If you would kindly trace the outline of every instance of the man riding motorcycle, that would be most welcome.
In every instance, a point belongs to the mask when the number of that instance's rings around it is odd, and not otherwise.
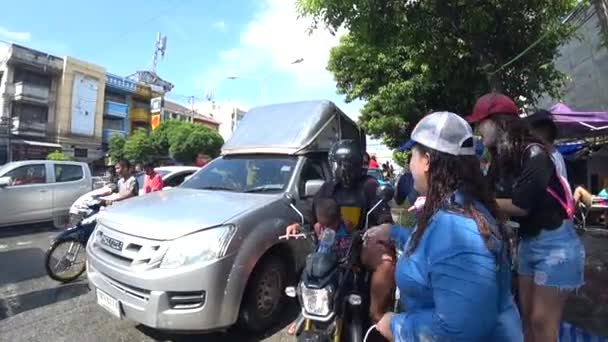
[[[366,174],[366,165],[364,166],[364,153],[357,142],[350,140],[340,140],[333,145],[329,152],[328,158],[332,171],[333,179],[324,183],[313,199],[312,210],[308,221],[315,230],[316,235],[320,234],[320,226],[315,215],[315,204],[324,198],[333,198],[340,207],[342,219],[346,226],[351,227],[353,231],[364,228],[367,213],[378,201],[376,192],[379,185],[376,179]],[[374,322],[380,319],[386,310],[386,306],[390,304],[394,287],[394,278],[390,272],[392,272],[392,261],[389,267],[378,261],[365,260],[365,255],[362,255],[363,263],[373,272],[371,286],[370,318]],[[368,226],[374,226],[386,223],[392,223],[392,217],[390,207],[384,203],[370,214]],[[291,235],[297,234],[301,229],[300,225],[296,223],[287,227],[286,234]],[[377,249],[386,247],[377,244]]]

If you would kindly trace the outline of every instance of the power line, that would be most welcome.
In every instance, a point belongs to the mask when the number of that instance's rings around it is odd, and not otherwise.
[[[511,65],[521,58],[546,38],[553,30],[548,30],[539,38],[520,53],[516,56],[504,64],[494,71],[490,72],[489,75],[493,75],[499,72],[505,68]],[[580,2],[574,10],[569,14],[567,18],[562,21],[558,26],[564,24],[580,9],[584,6],[584,2]],[[574,31],[576,31],[589,21],[593,17],[593,13],[583,20],[583,22],[579,25],[578,25]]]

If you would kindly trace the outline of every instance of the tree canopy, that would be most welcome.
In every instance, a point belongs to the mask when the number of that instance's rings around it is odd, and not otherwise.
[[[142,129],[136,131],[126,139],[118,135],[111,136],[109,143],[109,155],[116,160],[125,158],[135,163],[146,163],[162,157],[169,157],[183,164],[191,164],[200,151],[214,157],[218,156],[224,141],[217,131],[199,124],[173,120],[161,123],[155,130],[150,133]]]
[[[328,68],[336,79],[338,92],[345,95],[347,101],[361,99],[366,101],[361,113],[361,122],[371,135],[382,138],[391,147],[397,147],[420,117],[432,111],[449,110],[462,115],[469,114],[477,97],[493,90],[500,91],[514,98],[519,104],[533,105],[540,95],[545,94],[558,98],[566,77],[556,69],[553,62],[560,44],[570,37],[574,27],[563,20],[579,3],[575,0],[515,0],[507,2],[500,0],[467,1],[463,0],[297,0],[298,8],[301,14],[314,18],[314,29],[327,28],[334,32],[343,27],[348,30],[337,47],[331,50]]]

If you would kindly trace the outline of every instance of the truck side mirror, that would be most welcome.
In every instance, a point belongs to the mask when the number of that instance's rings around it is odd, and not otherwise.
[[[392,186],[388,184],[383,184],[378,187],[377,192],[377,197],[381,199],[386,202],[389,202],[394,196],[394,190]]]
[[[11,185],[12,181],[12,178],[7,176],[8,177],[0,177],[0,188],[2,188]]]
[[[308,198],[309,197],[314,197],[318,192],[322,186],[323,186],[324,182],[323,180],[310,180],[305,183],[304,196],[304,197]]]

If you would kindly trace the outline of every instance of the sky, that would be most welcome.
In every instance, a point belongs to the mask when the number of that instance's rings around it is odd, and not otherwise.
[[[186,101],[186,96],[204,97],[212,93],[216,102],[234,101],[247,108],[258,104],[314,99],[330,99],[350,116],[356,119],[362,103],[358,101],[348,104],[343,101],[344,96],[337,94],[332,76],[326,69],[330,48],[338,44],[342,30],[334,36],[322,29],[309,35],[310,19],[299,19],[295,9],[295,0],[227,0],[221,1],[199,0],[117,0],[91,1],[57,0],[53,1],[36,0],[27,2],[13,1],[3,3],[0,40],[10,41],[59,56],[71,56],[103,66],[110,73],[125,76],[138,70],[151,68],[156,35],[160,32],[167,36],[166,56],[158,62],[157,74],[176,85],[170,98]],[[301,58],[301,63],[291,64]],[[230,76],[240,77],[231,81]]]

